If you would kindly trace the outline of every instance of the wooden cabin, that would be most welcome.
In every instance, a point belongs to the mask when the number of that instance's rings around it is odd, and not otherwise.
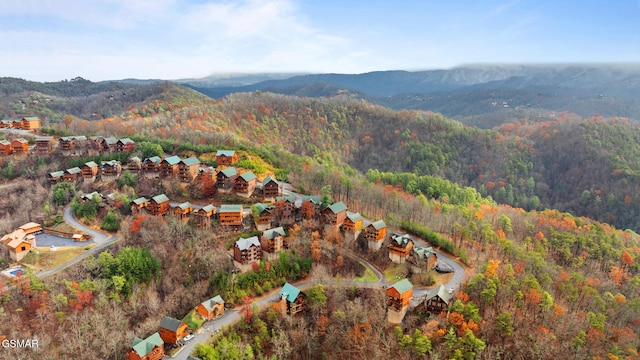
[[[175,155],[166,158],[161,161],[159,165],[160,173],[160,178],[172,178],[178,174],[178,165],[181,160],[179,156]]]
[[[225,204],[220,206],[219,211],[219,223],[221,226],[240,227],[244,224],[242,222],[243,216],[243,209],[242,205],[229,205]]]
[[[21,124],[19,128],[23,129],[24,130],[32,130],[39,129],[41,126],[40,122],[41,122],[40,118],[36,117],[23,117],[21,120]]]
[[[0,155],[11,155],[13,152],[13,148],[11,142],[10,142],[6,140],[0,140]]]
[[[307,220],[316,220],[320,218],[322,201],[320,196],[302,196],[301,201],[301,207],[300,207],[302,219]]]
[[[365,227],[364,232],[365,240],[373,242],[383,242],[386,237],[386,232],[387,228],[385,223],[383,220],[379,220],[372,223]]]
[[[22,129],[22,124],[21,119],[16,119],[14,120],[13,120],[10,127],[14,129]]]
[[[218,172],[216,176],[216,185],[217,189],[225,191],[229,191],[234,187],[238,174],[236,168],[230,167]]]
[[[62,155],[66,156],[71,155],[72,151],[75,150],[76,146],[75,137],[71,136],[66,136],[68,137],[61,137],[58,139],[59,147],[61,151]]]
[[[90,182],[94,181],[99,172],[99,168],[98,164],[93,161],[89,161],[84,164],[81,168],[81,175],[84,181],[86,182]]]
[[[238,156],[236,152],[232,150],[218,150],[216,154],[216,161],[218,165],[230,165],[238,161]]]
[[[413,295],[413,286],[408,279],[404,279],[399,281],[394,284],[386,289],[385,293],[388,299],[387,302],[388,307],[391,307],[397,310],[401,309],[406,306],[408,306]]]
[[[183,220],[187,219],[189,214],[193,212],[193,207],[190,202],[185,202],[178,205],[174,208],[173,209],[173,215],[178,218]]]
[[[234,260],[240,264],[250,264],[255,262],[259,262],[262,257],[262,250],[260,242],[257,236],[254,236],[249,238],[241,238],[235,242],[234,249]]]
[[[0,129],[12,128],[12,121],[10,120],[0,120]]]
[[[170,202],[168,197],[164,193],[156,196],[152,197],[147,206],[147,209],[151,215],[157,216],[161,216],[167,214],[170,210]]]
[[[213,196],[216,190],[216,177],[215,168],[211,167],[199,167],[198,174],[195,179],[193,188],[202,191],[202,195],[206,197]]]
[[[35,239],[33,235],[27,235],[21,230],[16,230],[2,238],[2,243],[8,253],[10,259],[14,261],[21,261],[28,253],[32,249]]]
[[[139,197],[139,198],[133,200],[129,203],[132,214],[137,215],[141,213],[142,209],[146,208],[148,206],[149,202],[148,198],[143,197]]]
[[[115,148],[116,153],[117,152],[133,152],[135,149],[135,142],[129,138],[125,138],[117,140]]]
[[[286,234],[283,227],[277,227],[275,228],[269,229],[262,232],[260,238],[262,250],[268,253],[277,253],[283,250],[283,241]]]
[[[102,140],[105,138],[101,136],[91,136],[85,143],[85,149],[88,156],[95,156],[99,155],[102,149]]]
[[[414,246],[407,259],[408,262],[414,267],[413,271],[417,273],[428,271],[434,268],[437,262],[437,255],[432,247],[428,247]]]
[[[266,204],[261,203],[257,203],[254,205],[257,212],[257,216],[254,220],[256,224],[257,230],[264,230],[270,228],[274,217],[274,208]]]
[[[324,224],[334,226],[338,226],[342,225],[346,216],[347,206],[343,202],[339,202],[331,205],[326,208],[322,211],[322,215]]]
[[[142,161],[139,157],[135,156],[130,158],[126,164],[125,163],[124,169],[132,172],[137,174],[141,169],[142,167]]]
[[[389,252],[389,257],[392,262],[397,263],[404,263],[411,252],[414,246],[414,242],[412,238],[406,234],[402,234],[396,233],[391,235],[391,240],[388,246]]]
[[[178,170],[179,178],[181,182],[189,183],[193,181],[198,174],[200,167],[201,162],[195,157],[189,157],[191,158],[182,159],[178,164]]]
[[[114,137],[108,137],[106,138],[102,138],[99,143],[100,145],[100,149],[103,153],[104,152],[110,153],[115,151],[117,145],[118,139]]]
[[[168,316],[164,316],[160,323],[158,332],[163,341],[168,344],[174,345],[178,344],[179,341],[190,333],[189,331],[188,324],[183,321]]]
[[[194,217],[196,221],[198,227],[203,228],[209,228],[211,225],[211,219],[216,213],[216,209],[213,205],[209,204],[193,212]]]
[[[249,171],[240,175],[236,178],[234,188],[237,195],[245,197],[250,197],[253,193],[256,187],[257,179],[254,173]]]
[[[145,339],[135,338],[132,343],[132,346],[128,353],[128,360],[158,360],[163,359],[165,355],[164,350],[164,342],[158,332],[156,332]]]
[[[363,220],[362,216],[358,213],[351,212],[347,211],[345,219],[342,225],[342,229],[346,232],[354,233],[358,231],[362,230]]]
[[[55,171],[57,172],[52,172],[48,174],[47,178],[50,184],[53,185],[57,184],[58,183],[64,181],[63,175],[64,177],[64,171]]]
[[[145,158],[142,162],[141,169],[144,176],[151,178],[156,178],[160,176],[160,166],[161,158],[157,156],[153,156],[155,157]]]
[[[74,183],[78,181],[81,176],[82,171],[80,167],[76,167],[65,170],[63,177],[64,182]]]
[[[444,285],[440,285],[437,289],[433,289],[427,293],[427,296],[424,302],[425,308],[430,312],[435,313],[439,313],[447,310],[454,296],[452,288],[446,289]]]
[[[213,319],[223,314],[224,314],[224,306],[225,302],[220,295],[218,295],[201,303],[197,306],[196,311],[204,320],[208,321]]]
[[[42,233],[43,229],[41,224],[33,222],[29,222],[19,227],[19,229],[23,231],[27,235],[33,235],[37,234]]]
[[[19,138],[12,140],[11,144],[12,148],[12,152],[15,154],[23,154],[27,153],[29,149],[29,145],[27,140],[23,138]]]
[[[265,199],[274,199],[278,196],[280,195],[280,191],[279,184],[273,177],[269,176],[268,176],[262,181],[263,197]]]
[[[116,160],[111,160],[109,161],[101,161],[100,170],[100,176],[103,181],[114,180],[119,177],[121,173],[122,167],[120,162]]]
[[[276,221],[279,223],[290,224],[295,221],[296,208],[295,203],[295,196],[280,196],[276,197],[276,201],[274,205],[274,210]]]
[[[39,155],[48,155],[52,153],[55,142],[55,139],[51,136],[39,136],[35,138],[36,146],[36,153]]]
[[[306,309],[306,295],[296,287],[286,282],[279,293],[281,300],[286,307],[286,313],[292,316],[303,313]]]

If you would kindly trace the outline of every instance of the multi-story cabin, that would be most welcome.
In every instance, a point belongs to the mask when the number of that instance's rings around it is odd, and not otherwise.
[[[452,287],[447,290],[444,285],[440,285],[437,289],[431,289],[427,294],[426,298],[424,302],[425,308],[430,312],[434,313],[438,313],[446,311],[454,296]]]
[[[413,295],[413,286],[408,279],[404,279],[399,281],[387,288],[385,292],[388,299],[387,302],[388,307],[390,307],[396,310],[399,310],[409,305],[411,299]]]
[[[197,175],[200,168],[200,161],[195,157],[189,157],[191,158],[182,159],[178,164],[178,169],[179,177],[181,182],[189,183],[192,182]]]
[[[219,211],[219,224],[222,226],[236,227],[240,227],[244,224],[242,223],[243,215],[243,209],[242,205],[231,205],[225,204],[220,206]]]
[[[10,127],[14,129],[22,129],[22,123],[20,119],[16,119],[14,120],[13,120]]]
[[[133,152],[135,149],[135,142],[129,138],[125,138],[117,140],[115,148],[116,153],[117,152]]]
[[[147,206],[147,209],[151,215],[157,216],[161,216],[167,214],[170,210],[170,202],[168,197],[164,193],[156,196],[152,197]]]
[[[274,205],[275,214],[276,222],[280,224],[292,224],[295,220],[296,207],[295,204],[295,196],[280,196],[276,197],[276,201]]]
[[[234,188],[238,196],[246,197],[250,197],[253,193],[256,187],[257,179],[254,173],[250,171],[240,174],[237,178],[236,177]]]
[[[13,152],[13,148],[11,142],[10,142],[6,140],[0,140],[0,154],[3,155],[11,155]]]
[[[366,226],[364,230],[364,237],[367,242],[369,249],[374,250],[378,250],[381,248],[382,244],[386,237],[387,231],[386,223],[382,220],[378,220]]]
[[[238,156],[236,152],[232,150],[218,150],[216,154],[216,161],[218,165],[230,165],[238,161]]]
[[[325,208],[322,212],[323,221],[325,225],[336,226],[336,227],[342,225],[346,217],[347,207],[343,202],[337,202]]]
[[[342,229],[346,232],[354,233],[362,230],[363,220],[362,216],[358,213],[347,211],[345,219],[342,225]]]
[[[197,306],[196,311],[204,320],[208,321],[213,319],[223,314],[224,312],[224,306],[225,302],[220,295],[218,295],[201,303]]]
[[[59,143],[59,147],[62,154],[62,155],[67,156],[71,155],[74,150],[75,152],[76,144],[75,137],[73,136],[68,136],[64,137],[60,137],[58,141]]]
[[[285,234],[284,228],[280,227],[269,229],[262,232],[260,239],[262,250],[266,253],[268,260],[273,260],[277,259],[278,253],[283,250],[283,245]]]
[[[78,167],[75,167],[65,170],[63,177],[64,182],[74,183],[78,181],[81,176],[82,170]]]
[[[3,246],[5,252],[11,260],[17,261],[21,261],[35,245],[35,237],[32,235],[27,235],[24,230],[18,229],[9,234],[3,236],[0,241]]]
[[[270,228],[274,217],[274,208],[266,204],[260,203],[256,203],[252,209],[256,209],[257,213],[257,217],[253,217],[256,225],[256,228],[260,231],[266,230],[266,229]]]
[[[140,197],[136,199],[135,199],[130,202],[130,207],[132,214],[136,215],[141,214],[142,210],[143,209],[147,207],[149,203],[148,199],[144,197]]]
[[[427,272],[435,267],[437,263],[437,255],[432,247],[428,247],[414,246],[407,259],[407,262],[412,266],[412,272],[417,273]]]
[[[249,264],[260,261],[262,257],[262,250],[260,242],[257,236],[254,236],[249,238],[241,238],[237,240],[234,246],[234,261],[235,261],[242,265]]]
[[[173,215],[178,218],[182,220],[183,220],[187,219],[188,215],[193,212],[193,207],[190,202],[185,202],[176,206],[173,210]]]
[[[306,295],[296,287],[286,282],[283,287],[279,293],[281,300],[286,309],[286,313],[292,316],[303,312],[306,308]]]
[[[123,168],[137,174],[141,169],[142,167],[142,162],[140,158],[136,156],[134,156],[129,159]]]
[[[121,173],[122,167],[120,162],[116,160],[111,160],[109,161],[101,161],[100,168],[100,176],[103,181],[108,181],[117,179]]]
[[[149,178],[156,178],[160,176],[160,166],[161,158],[157,156],[154,156],[149,158],[145,158],[142,163],[141,168],[143,175]]]
[[[64,171],[56,171],[48,174],[47,178],[50,184],[53,185],[54,185],[60,182],[64,181]]]
[[[100,148],[102,152],[110,153],[116,151],[116,148],[118,140],[116,137],[109,137],[105,138],[100,139]]]
[[[198,174],[195,179],[193,188],[202,191],[202,195],[206,196],[206,197],[214,195],[216,190],[216,183],[215,168],[211,167],[199,167]]]
[[[12,128],[12,121],[10,120],[0,120],[0,129],[11,128]]]
[[[41,126],[40,122],[42,121],[37,117],[23,117],[21,120],[20,128],[24,130],[32,130],[39,129]]]
[[[234,187],[238,174],[236,168],[230,167],[218,172],[216,176],[216,186],[218,190],[225,191],[230,191]]]
[[[165,355],[164,350],[164,342],[157,331],[146,339],[142,339],[135,337],[132,343],[132,346],[128,353],[128,360],[158,360],[163,359]]]
[[[263,193],[263,197],[265,200],[269,200],[274,199],[278,196],[280,195],[280,191],[279,184],[273,177],[269,176],[268,176],[262,181],[263,187],[262,185]]]
[[[12,148],[12,152],[15,154],[25,154],[27,153],[29,149],[29,145],[27,140],[23,138],[19,138],[12,140],[11,144]]]
[[[389,257],[392,262],[397,263],[404,263],[411,252],[414,246],[414,241],[408,234],[404,234],[395,233],[391,235],[391,240],[388,246],[389,252]]]
[[[81,168],[82,172],[81,173],[82,179],[83,177],[84,182],[91,182],[95,181],[95,179],[99,172],[99,166],[93,161],[89,161],[84,164]]]
[[[168,316],[164,316],[160,323],[159,332],[160,336],[164,342],[168,344],[175,345],[183,338],[189,334],[188,324],[183,321]]]
[[[159,165],[160,171],[160,178],[170,178],[176,176],[178,173],[178,165],[181,159],[178,155],[173,155],[162,160]]]
[[[301,215],[303,220],[316,220],[320,218],[322,201],[320,196],[302,196],[301,201],[301,207],[300,205]]]
[[[216,213],[216,209],[213,205],[209,204],[197,210],[193,212],[193,213],[197,226],[201,228],[209,228],[211,225],[211,219]]]
[[[55,139],[51,136],[39,136],[35,138],[36,146],[36,153],[39,155],[48,155],[52,153],[55,141]]]

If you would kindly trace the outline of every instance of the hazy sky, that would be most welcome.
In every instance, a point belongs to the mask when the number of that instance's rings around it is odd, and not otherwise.
[[[378,70],[416,70],[449,68],[466,64],[489,63],[540,63],[613,62],[640,63],[640,0],[516,0],[512,1],[470,0],[447,1],[443,0],[258,0],[252,1],[188,0],[0,0],[0,76],[18,77],[38,81],[55,81],[80,76],[94,81],[129,78],[149,78],[172,79],[206,76],[213,73],[250,72],[360,73]]]

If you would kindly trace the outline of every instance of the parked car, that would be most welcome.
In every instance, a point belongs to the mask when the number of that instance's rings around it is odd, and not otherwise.
[[[191,333],[189,334],[182,339],[185,341],[185,342],[190,340],[195,336]]]

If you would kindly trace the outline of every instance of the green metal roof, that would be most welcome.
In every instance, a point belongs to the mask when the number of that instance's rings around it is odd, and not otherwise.
[[[321,198],[321,196],[302,196],[301,198],[301,202],[310,201],[318,205],[322,203]]]
[[[23,117],[23,119],[28,120],[40,120],[40,118],[36,116],[30,116],[28,117]]]
[[[134,204],[139,205],[143,204],[148,202],[148,198],[147,200],[145,197],[141,197],[132,201]]]
[[[454,294],[448,292],[444,285],[440,285],[440,287],[436,289],[432,289],[428,294],[427,300],[428,299],[430,299],[436,296],[438,296],[444,303],[448,305],[451,299],[453,298]]]
[[[112,145],[117,143],[118,141],[118,139],[114,137],[108,137],[103,139],[108,145]]]
[[[279,202],[281,200],[292,203],[295,203],[295,197],[293,196],[279,196],[277,197],[276,198],[276,202]]]
[[[193,206],[189,203],[191,202],[186,202],[182,203],[176,206],[179,208],[183,210],[185,210],[192,207]]]
[[[263,235],[266,239],[271,240],[275,238],[279,235],[281,236],[285,236],[285,232],[283,228],[284,227],[277,227],[275,228],[270,229],[263,231]]]
[[[168,157],[163,160],[163,162],[166,162],[171,165],[175,165],[179,163],[181,159],[180,158],[179,156],[175,155]]]
[[[93,161],[89,161],[84,164],[84,166],[91,167],[96,167],[99,165],[97,164]]]
[[[107,166],[116,167],[121,164],[120,163],[118,160],[111,160],[107,161],[101,161],[101,166]]]
[[[221,173],[225,175],[227,177],[231,177],[237,175],[237,171],[235,167],[230,167],[221,171]]]
[[[405,234],[402,234],[396,233],[391,235],[392,241],[393,241],[399,245],[404,247],[409,241],[413,242],[413,240],[409,235]]]
[[[386,224],[385,223],[383,220],[379,220],[369,224],[372,226],[377,230],[379,230],[383,228],[386,228]]]
[[[355,213],[347,211],[347,218],[349,218],[354,223],[363,219],[361,215],[359,213]]]
[[[146,158],[143,161],[143,163],[152,162],[156,164],[159,164],[161,160],[161,158],[157,156],[152,156],[154,157]]]
[[[347,210],[347,206],[341,201],[337,203],[335,203],[333,204],[328,207],[334,214],[336,214],[342,211],[346,211]]]
[[[200,209],[206,212],[211,212],[215,211],[215,207],[213,205],[209,204],[204,206]]]
[[[181,162],[182,163],[187,166],[192,166],[197,165],[201,163],[198,159],[197,157],[189,157],[191,158],[182,159]]]
[[[218,295],[214,297],[203,302],[202,304],[207,310],[211,310],[215,304],[223,304],[225,303],[223,299],[222,299],[220,295]]]
[[[78,167],[72,167],[74,168],[67,169],[66,172],[70,174],[76,174],[81,173],[81,169]]]
[[[399,281],[392,285],[391,287],[397,289],[398,293],[402,294],[413,288],[413,286],[408,279],[404,279]]]
[[[169,200],[169,198],[164,194],[159,194],[151,199],[157,203],[168,202]]]
[[[36,142],[41,141],[49,141],[53,140],[53,137],[51,136],[37,136],[35,139]]]
[[[132,348],[140,357],[144,357],[148,355],[155,347],[160,346],[164,344],[164,342],[161,338],[158,332],[156,332],[144,340],[136,337],[133,341]]]
[[[220,213],[233,212],[241,212],[242,210],[242,205],[228,204],[224,204],[220,206]]]
[[[262,183],[265,184],[269,183],[270,182],[275,182],[277,183],[276,179],[272,178],[274,177],[268,176],[267,177],[263,179]]]
[[[225,156],[230,157],[234,155],[235,153],[235,151],[233,150],[218,150],[216,154],[216,156]]]
[[[64,175],[64,171],[57,171],[49,173],[49,176],[53,178],[62,177]]]
[[[435,252],[432,247],[427,247],[415,246],[412,251],[416,254],[417,257],[427,259],[431,256],[435,254]]]
[[[249,171],[240,175],[241,178],[247,182],[252,180],[256,179],[256,175],[253,172]]]
[[[288,302],[295,302],[296,299],[300,293],[300,290],[287,282],[279,293],[280,297],[284,296]]]
[[[135,143],[132,139],[128,138],[124,138],[119,140],[117,140],[123,144],[134,143]]]

